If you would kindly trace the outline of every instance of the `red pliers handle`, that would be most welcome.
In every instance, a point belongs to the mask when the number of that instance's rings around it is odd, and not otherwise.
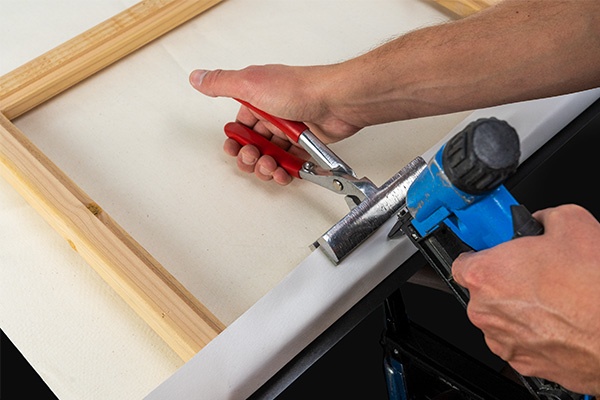
[[[271,123],[283,132],[289,138],[293,141],[297,143],[300,137],[304,132],[309,131],[309,129],[304,123],[297,121],[293,121],[277,117],[274,116],[259,109],[247,102],[239,99],[235,99],[240,103],[251,110],[255,113],[259,115],[266,120]]]
[[[277,163],[292,176],[296,178],[301,178],[299,172],[305,161],[292,155],[253,130],[239,123],[228,123],[225,127],[225,132],[228,137],[233,139],[241,145],[246,145],[251,144],[257,147],[262,155],[268,155],[274,158]],[[283,132],[292,141],[298,143],[299,138],[304,132],[309,131],[308,127],[302,122],[288,120],[274,116],[259,109],[247,102],[239,99],[235,99],[240,103],[271,123]]]
[[[257,147],[261,154],[272,156],[278,164],[292,176],[310,181],[335,192],[346,195],[351,199],[348,203],[351,208],[358,204],[367,197],[376,192],[377,188],[368,178],[357,178],[352,169],[315,136],[305,124],[301,122],[288,120],[271,115],[242,100],[236,100],[281,130],[286,136],[306,150],[317,165],[309,161],[303,160],[289,153],[246,126],[239,123],[229,123],[225,125],[225,132],[228,137],[233,139],[241,145],[251,144]]]
[[[296,178],[300,178],[299,172],[305,161],[293,155],[276,145],[266,138],[243,124],[234,122],[230,122],[225,125],[224,129],[227,136],[243,146],[251,144],[257,147],[261,155],[268,155],[274,158],[278,165],[279,165],[292,176]]]

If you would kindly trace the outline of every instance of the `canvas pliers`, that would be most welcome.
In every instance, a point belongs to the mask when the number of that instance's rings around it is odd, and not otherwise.
[[[308,127],[302,122],[286,120],[267,113],[242,100],[236,99],[243,105],[278,128],[292,141],[299,144],[311,157],[314,161],[306,161],[287,152],[264,137],[241,123],[231,122],[225,125],[224,129],[227,136],[233,139],[241,145],[251,144],[257,147],[262,155],[271,155],[277,163],[293,177],[310,181],[318,185],[340,194],[344,194],[348,205],[352,209],[362,201],[377,192],[377,186],[366,177],[358,178],[352,169],[312,133]]]

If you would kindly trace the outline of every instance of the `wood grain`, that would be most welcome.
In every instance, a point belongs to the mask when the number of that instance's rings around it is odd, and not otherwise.
[[[480,11],[495,4],[503,0],[433,0],[437,3],[451,11],[460,17],[465,17]]]
[[[215,316],[192,296],[176,279],[136,242],[39,150],[5,117],[0,114],[0,175],[10,183],[37,211],[52,226],[166,342],[183,360],[188,360],[222,331],[225,327]]]
[[[17,129],[10,120],[22,114],[95,73],[216,4],[222,0],[147,0],[139,3],[0,78],[0,174],[27,200],[110,285],[165,341],[186,362],[226,327],[124,230]]]
[[[147,0],[139,3],[16,69],[0,78],[0,112],[11,120],[58,94],[151,41],[201,13],[223,0]]]

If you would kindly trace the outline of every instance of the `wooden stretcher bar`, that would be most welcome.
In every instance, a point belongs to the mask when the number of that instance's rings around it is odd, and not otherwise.
[[[97,72],[107,66],[201,13],[222,0],[146,0],[137,4],[5,75],[0,78],[0,111],[9,119],[13,119]]]
[[[42,103],[214,5],[221,0],[155,0],[141,2],[0,78],[0,173],[69,243],[109,284],[163,339],[186,362],[224,329],[224,325],[190,293],[138,243],[120,227],[90,198],[38,149],[9,121]]]
[[[222,331],[226,327],[163,267],[26,137],[11,121],[151,41],[215,5],[223,0],[145,0],[135,5],[0,78],[0,173],[54,229],[58,231],[68,242],[183,360],[187,361]],[[495,0],[472,0],[489,3]],[[447,4],[446,0],[435,0]]]
[[[460,17],[465,17],[480,11],[499,2],[503,0],[433,0],[437,3],[451,11]]]

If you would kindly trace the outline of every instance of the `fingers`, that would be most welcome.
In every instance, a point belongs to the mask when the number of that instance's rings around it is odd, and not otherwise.
[[[202,85],[205,75],[209,72],[206,70],[197,69],[197,70],[192,71],[189,77],[189,81],[192,86],[197,90],[203,93],[207,90],[202,91]]]
[[[271,174],[273,181],[280,185],[284,186],[287,185],[292,182],[293,178],[282,168],[278,166]]]
[[[587,209],[575,204],[564,204],[559,206],[548,208],[534,212],[533,216],[545,226],[547,233],[557,231],[562,235],[564,235],[563,230],[569,228],[571,224],[565,224],[564,221],[568,221],[597,226],[597,219]]]
[[[472,263],[473,257],[477,257],[477,254],[470,252],[466,252],[460,254],[454,261],[452,265],[452,276],[455,282],[462,286],[466,288],[470,288],[476,284],[476,278],[472,273],[472,269],[471,265]]]
[[[490,351],[495,354],[502,359],[508,362],[512,361],[514,357],[516,352],[515,347],[512,343],[506,343],[506,341],[499,340],[497,337],[493,337],[489,335],[485,335],[484,339]]]
[[[292,181],[292,177],[282,168],[280,167],[272,157],[267,155],[256,158],[254,163],[252,163],[252,156],[245,153],[253,153],[254,146],[244,146],[237,158],[238,168],[243,171],[251,173],[253,172],[256,177],[261,180],[266,181],[272,180],[278,184],[284,186],[288,184]]]
[[[225,152],[229,155],[237,158],[237,166],[239,170],[248,173],[254,173],[260,180],[267,181],[272,180],[278,184],[284,186],[289,184],[293,179],[284,169],[277,165],[276,161],[271,156],[262,156],[257,148],[251,145],[241,146],[234,139],[227,139],[223,147]]]
[[[190,84],[201,93],[213,97],[228,97],[242,99],[254,104],[253,99],[266,97],[259,95],[268,81],[264,79],[267,72],[262,68],[253,68],[249,67],[241,70],[203,70],[199,69],[192,72],[189,77]],[[231,139],[227,139],[223,146],[224,151],[229,155],[237,158],[237,165],[240,170],[247,173],[253,173],[260,179],[264,181],[272,180],[281,185],[287,185],[293,180],[292,176],[279,166],[272,157],[261,155],[258,149],[253,145],[242,146]],[[259,117],[246,107],[242,106],[239,110],[236,120],[264,136],[276,145],[280,147],[294,155],[298,155],[303,153],[299,148],[295,148],[287,138],[285,134],[268,122]],[[277,105],[282,101],[275,101]],[[302,154],[300,158],[306,158]]]
[[[243,97],[243,91],[244,85],[240,85],[240,71],[216,70],[209,71],[207,70],[198,69],[191,72],[189,79],[190,84],[198,91],[210,97],[229,97],[238,98]]]
[[[490,296],[495,296],[499,295],[503,286],[499,284],[499,278],[505,282],[511,282],[518,278],[517,275],[506,276],[514,267],[514,259],[517,255],[512,243],[506,242],[495,247],[475,252],[469,252],[461,253],[454,261],[452,265],[452,277],[458,284],[468,289],[472,298],[479,295]],[[513,250],[512,253],[505,251],[510,245]]]
[[[235,120],[247,126],[252,127],[256,131],[262,134],[269,133],[265,128],[263,131],[264,124],[258,124],[259,120],[247,107],[241,106],[238,112]]]

